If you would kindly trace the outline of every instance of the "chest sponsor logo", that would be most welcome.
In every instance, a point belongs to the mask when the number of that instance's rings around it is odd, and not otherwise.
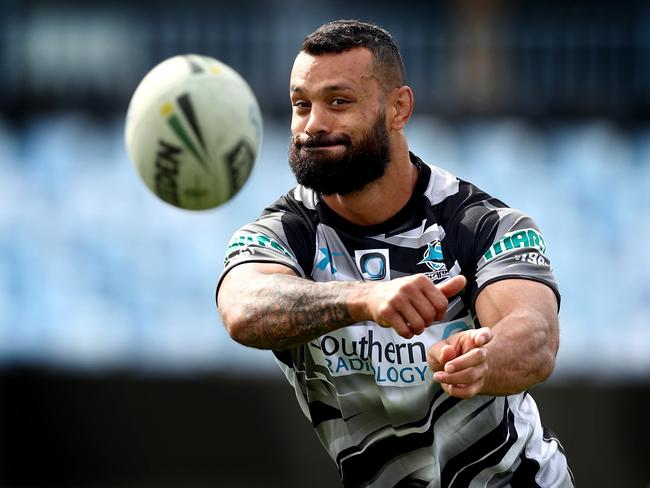
[[[530,228],[507,233],[493,244],[484,254],[484,259],[488,262],[503,254],[517,249],[530,248],[535,249],[544,255],[546,251],[546,245],[543,237],[537,230]]]
[[[471,328],[467,318],[448,323],[437,324],[428,328],[424,333],[408,341],[391,333],[390,330],[377,327],[354,327],[324,335],[310,343],[311,349],[319,351],[314,356],[315,361],[325,365],[333,377],[361,374],[373,375],[378,385],[407,387],[424,383],[432,379],[425,376],[429,370],[426,357],[428,348],[436,342],[454,333]]]
[[[432,242],[427,244],[427,248],[424,253],[422,260],[417,263],[419,265],[425,264],[430,270],[427,275],[433,282],[447,278],[449,276],[449,272],[444,261],[441,244],[439,240],[435,240]]]
[[[390,270],[389,249],[371,249],[369,250],[355,250],[355,259],[357,267],[366,281],[373,281],[390,280]]]

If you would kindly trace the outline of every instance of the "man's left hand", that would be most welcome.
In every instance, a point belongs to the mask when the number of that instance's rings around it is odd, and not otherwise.
[[[486,376],[488,372],[487,350],[484,346],[492,340],[492,330],[486,327],[460,332],[438,342],[430,347],[427,356],[428,365],[434,373],[434,380],[440,383],[443,389],[451,396],[466,399],[472,398],[482,390]]]

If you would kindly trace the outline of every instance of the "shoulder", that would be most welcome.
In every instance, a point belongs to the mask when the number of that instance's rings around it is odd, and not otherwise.
[[[283,264],[295,270],[297,274],[305,276],[311,268],[315,246],[315,230],[317,223],[317,212],[305,204],[294,188],[264,209],[257,219],[244,225],[236,230],[228,244],[222,277],[233,267],[245,262],[269,262]]]
[[[522,212],[509,206],[473,184],[457,177],[445,170],[431,165],[426,165],[427,171],[432,172],[424,193],[440,226],[444,229],[446,237],[446,245],[454,248],[463,261],[474,263],[494,243],[495,239],[515,230],[524,229],[538,229],[532,219]]]
[[[424,195],[434,209],[441,224],[445,228],[456,227],[460,225],[473,227],[487,214],[494,213],[496,209],[508,209],[507,205],[469,182],[459,178],[447,171],[436,166],[425,164],[425,170],[431,173]]]
[[[282,196],[270,205],[264,209],[257,222],[262,222],[268,220],[277,220],[282,222],[283,226],[294,230],[313,231],[318,223],[318,214],[317,209],[318,197],[313,191],[302,186],[298,185]]]

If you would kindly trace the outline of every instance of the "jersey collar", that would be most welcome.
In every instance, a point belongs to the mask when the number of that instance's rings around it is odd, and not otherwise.
[[[321,198],[318,202],[317,207],[321,223],[342,230],[355,235],[368,236],[399,233],[421,224],[424,207],[422,203],[425,198],[424,193],[428,185],[431,175],[431,170],[420,158],[409,152],[410,161],[419,169],[418,178],[412,195],[408,202],[394,215],[385,221],[377,224],[365,226],[355,224],[345,219],[331,209]]]

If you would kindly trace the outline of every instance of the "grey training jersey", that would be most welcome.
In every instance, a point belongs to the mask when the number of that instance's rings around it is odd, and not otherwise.
[[[319,282],[359,280],[371,281],[388,280],[424,272],[436,283],[462,273],[469,283],[459,295],[451,299],[446,317],[409,340],[370,321],[341,328],[293,349],[273,353],[296,393],[297,399],[319,438],[336,463],[344,486],[515,487],[567,487],[574,486],[562,447],[553,434],[541,425],[536,404],[528,393],[502,397],[480,396],[466,401],[448,396],[434,380],[425,358],[430,345],[456,332],[480,327],[473,305],[480,290],[493,281],[509,278],[523,278],[545,283],[559,296],[543,237],[532,219],[443,170],[427,165],[412,154],[411,161],[421,170],[417,185],[409,204],[386,222],[373,226],[356,226],[332,212],[314,192],[299,185],[266,209],[260,218],[236,231],[228,247],[223,277],[233,267],[246,262],[270,262],[286,265],[302,277]]]

